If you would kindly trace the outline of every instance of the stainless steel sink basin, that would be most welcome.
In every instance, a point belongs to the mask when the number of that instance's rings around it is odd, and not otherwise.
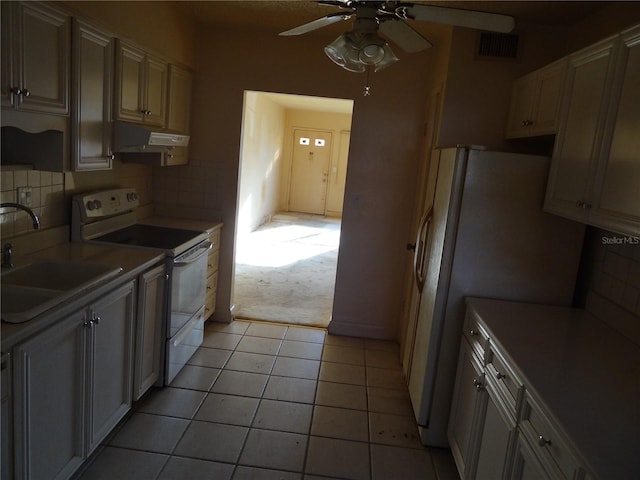
[[[93,263],[67,261],[43,260],[4,272],[0,278],[1,294],[1,302],[0,306],[2,320],[11,323],[21,323],[29,320],[55,306],[117,275],[123,268]]]

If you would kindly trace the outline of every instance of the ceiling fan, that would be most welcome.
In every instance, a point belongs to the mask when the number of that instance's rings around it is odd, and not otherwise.
[[[404,20],[417,20],[505,33],[510,32],[514,27],[514,19],[510,16],[484,12],[393,1],[336,0],[317,2],[324,5],[336,6],[345,10],[336,12],[289,30],[280,33],[281,37],[304,34],[334,23],[355,18],[352,30],[342,34],[324,49],[329,58],[344,69],[354,72],[366,72],[370,66],[377,71],[399,61],[387,43],[378,33],[378,30],[405,51],[411,53],[425,50],[433,45]]]

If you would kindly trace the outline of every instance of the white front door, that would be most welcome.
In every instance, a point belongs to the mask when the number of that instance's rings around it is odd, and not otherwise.
[[[331,152],[331,132],[296,129],[294,133],[294,139],[291,178],[289,198],[289,210],[299,212],[324,215],[327,190],[327,183]]]

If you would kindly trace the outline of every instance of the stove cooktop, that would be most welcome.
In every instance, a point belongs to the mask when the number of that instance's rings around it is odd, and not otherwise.
[[[135,224],[128,227],[94,238],[95,241],[148,248],[152,248],[179,253],[193,246],[195,239],[197,243],[207,238],[204,232],[147,225]]]

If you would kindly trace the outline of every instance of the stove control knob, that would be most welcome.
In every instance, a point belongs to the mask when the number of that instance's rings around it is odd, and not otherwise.
[[[90,211],[94,210],[96,208],[94,202],[94,201],[89,200],[86,204],[87,209]]]
[[[127,193],[126,198],[127,196],[127,200],[131,202],[137,200],[138,197],[136,193],[134,192],[129,192],[131,193]]]
[[[102,206],[101,201],[99,200],[94,200],[94,205],[96,209],[100,209]]]

